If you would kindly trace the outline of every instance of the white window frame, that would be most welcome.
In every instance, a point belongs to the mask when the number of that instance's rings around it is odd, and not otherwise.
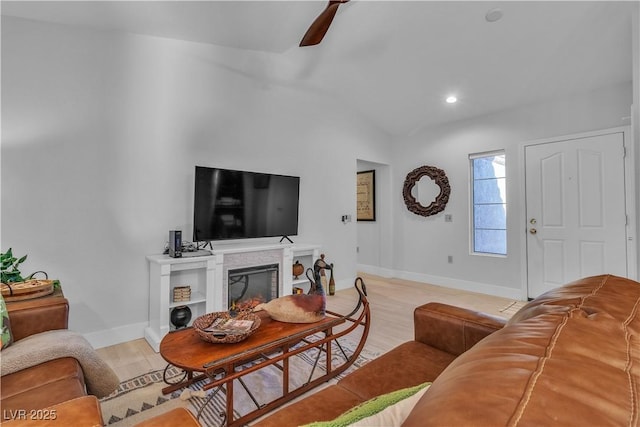
[[[475,221],[475,211],[474,192],[475,188],[474,169],[474,160],[481,158],[501,155],[505,157],[505,200],[504,204],[506,209],[508,209],[508,203],[506,199],[507,176],[506,169],[506,154],[505,149],[469,154],[469,196],[469,217],[470,231],[469,238],[470,252],[472,255],[496,257],[506,258],[509,252],[509,249],[507,245],[508,237],[508,230],[505,222],[505,254],[498,253],[477,251],[475,248],[475,236],[476,232]]]

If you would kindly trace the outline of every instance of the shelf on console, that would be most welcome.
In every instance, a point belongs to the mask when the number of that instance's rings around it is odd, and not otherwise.
[[[199,292],[192,292],[191,297],[191,299],[187,301],[177,301],[179,302],[172,301],[169,305],[169,309],[179,306],[187,305],[188,306],[206,302],[206,297],[203,293]]]

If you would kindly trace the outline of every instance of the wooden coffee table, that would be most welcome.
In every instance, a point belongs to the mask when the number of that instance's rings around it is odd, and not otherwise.
[[[209,396],[203,407],[224,387],[226,396],[226,414],[223,422],[230,426],[242,425],[299,396],[309,390],[341,373],[354,363],[363,348],[368,334],[370,319],[370,313],[365,289],[358,289],[358,278],[356,284],[360,297],[355,310],[346,316],[327,311],[327,317],[318,322],[306,324],[277,322],[261,311],[261,325],[253,334],[241,342],[229,344],[212,344],[201,339],[192,327],[168,333],[160,343],[160,354],[170,364],[184,370],[185,374],[179,382],[169,385],[163,389],[164,395],[202,380],[208,380],[202,389],[207,390],[218,387]],[[282,369],[282,395],[267,403],[258,403],[241,377],[274,364]],[[318,359],[322,352],[326,353],[325,374],[312,380],[310,375],[309,380],[300,387],[290,390],[289,377],[289,358],[312,349],[320,350],[317,355]],[[233,396],[234,380],[238,380],[249,394],[256,406],[255,410],[234,419]],[[350,356],[345,353],[337,339],[351,333],[359,326],[363,327],[359,343],[355,351]],[[345,362],[338,366],[331,366],[333,342],[341,351]],[[236,369],[249,362],[255,362],[249,367],[245,367],[241,370]],[[340,325],[340,331],[333,330]]]

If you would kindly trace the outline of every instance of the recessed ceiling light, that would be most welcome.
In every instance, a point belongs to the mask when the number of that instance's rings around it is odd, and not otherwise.
[[[451,95],[447,97],[446,100],[447,103],[452,104],[457,102],[457,97],[452,95]]]
[[[490,10],[486,13],[485,18],[487,22],[495,22],[501,19],[503,15],[503,11],[499,8],[495,8]]]

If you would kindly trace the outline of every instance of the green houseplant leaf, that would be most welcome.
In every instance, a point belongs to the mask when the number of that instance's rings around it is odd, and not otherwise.
[[[5,283],[10,283],[21,282],[32,279],[35,274],[43,272],[47,279],[48,277],[47,273],[43,271],[38,271],[27,276],[23,276],[19,269],[20,264],[21,264],[27,260],[27,254],[18,259],[13,256],[12,249],[11,247],[4,253],[0,253],[0,282]],[[53,285],[54,289],[60,288],[60,280],[53,280]]]
[[[25,255],[19,259],[15,258],[12,252],[12,248],[9,248],[6,253],[0,254],[1,263],[0,280],[3,283],[9,283],[25,281],[24,280],[21,273],[19,269],[19,265],[23,263],[27,259],[27,255]]]

